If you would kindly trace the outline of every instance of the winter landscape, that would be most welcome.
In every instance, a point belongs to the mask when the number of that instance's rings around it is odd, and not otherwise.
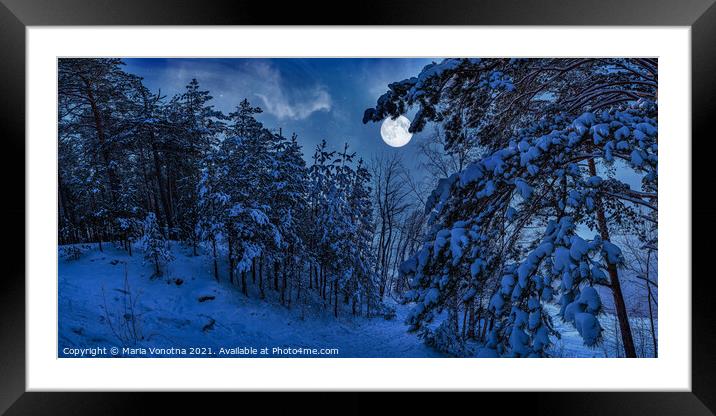
[[[650,358],[658,356],[658,67],[656,59],[640,58],[447,58],[230,58],[63,58],[58,60],[58,357],[112,357],[257,358],[446,357]]]

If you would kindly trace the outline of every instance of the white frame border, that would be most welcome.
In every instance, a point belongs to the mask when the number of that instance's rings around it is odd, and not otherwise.
[[[379,27],[317,27],[31,27],[27,29],[26,208],[26,369],[27,391],[84,390],[423,390],[506,390],[691,391],[691,188],[690,165],[691,139],[691,35],[689,27],[610,28],[576,27]],[[670,173],[661,177],[658,193],[668,196],[660,201],[660,249],[666,254],[659,257],[660,286],[659,325],[660,338],[659,359],[551,359],[547,360],[334,358],[294,359],[279,358],[173,359],[57,359],[57,276],[56,169],[57,165],[56,60],[58,56],[287,57],[556,56],[657,56],[659,60],[659,107],[661,146],[659,169]]]

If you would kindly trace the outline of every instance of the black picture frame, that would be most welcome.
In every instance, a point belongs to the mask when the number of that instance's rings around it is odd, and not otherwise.
[[[509,393],[520,397],[506,397],[501,393],[489,393],[510,412],[589,415],[596,414],[625,415],[640,414],[708,415],[716,413],[716,325],[712,303],[714,274],[709,270],[711,247],[706,243],[715,235],[716,209],[710,201],[713,175],[710,126],[716,107],[716,7],[713,0],[636,0],[564,1],[492,0],[479,2],[467,0],[358,1],[349,3],[287,2],[279,6],[274,2],[204,0],[200,2],[185,0],[138,1],[76,0],[0,0],[0,119],[3,161],[0,165],[5,201],[1,206],[5,248],[2,252],[4,273],[0,281],[0,411],[9,415],[28,414],[127,414],[166,411],[170,405],[186,410],[196,406],[207,413],[228,403],[230,410],[249,405],[241,398],[221,396],[222,400],[190,394],[154,395],[143,393],[25,393],[25,160],[25,109],[25,26],[66,25],[272,25],[276,24],[331,25],[616,25],[643,26],[689,26],[691,30],[692,86],[692,299],[692,387],[690,392],[566,393]],[[318,412],[366,414],[376,409],[363,395],[338,396],[314,395],[271,402],[270,411],[287,411],[303,404],[309,405]],[[444,414],[453,406],[492,401],[487,397],[451,400],[431,400],[426,396],[421,399],[400,398],[381,405],[381,411],[399,410],[404,413],[415,407],[424,411],[439,404]]]

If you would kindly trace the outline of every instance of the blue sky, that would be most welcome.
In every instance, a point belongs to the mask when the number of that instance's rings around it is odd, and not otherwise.
[[[209,90],[214,98],[213,105],[227,114],[244,98],[265,110],[258,118],[268,129],[282,128],[285,136],[295,132],[304,149],[304,158],[309,159],[315,147],[322,139],[326,139],[331,147],[340,150],[346,141],[354,151],[367,160],[379,153],[403,152],[405,163],[412,169],[417,169],[417,143],[424,138],[425,133],[415,135],[409,144],[399,149],[388,147],[380,137],[380,123],[361,124],[364,109],[374,106],[378,97],[386,91],[389,83],[417,75],[424,66],[439,59],[407,58],[282,58],[274,59],[254,58],[210,59],[204,58],[189,59],[179,58],[124,58],[127,71],[143,77],[146,87],[155,92],[160,89],[163,95],[170,97],[183,91],[186,84],[194,77],[198,80],[202,89]]]

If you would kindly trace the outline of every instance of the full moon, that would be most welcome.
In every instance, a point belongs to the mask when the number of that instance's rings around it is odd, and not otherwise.
[[[404,116],[400,115],[398,118],[394,119],[387,117],[384,121],[381,127],[381,136],[385,143],[392,147],[401,147],[407,144],[411,140],[412,134],[408,131],[410,124],[410,120]]]

